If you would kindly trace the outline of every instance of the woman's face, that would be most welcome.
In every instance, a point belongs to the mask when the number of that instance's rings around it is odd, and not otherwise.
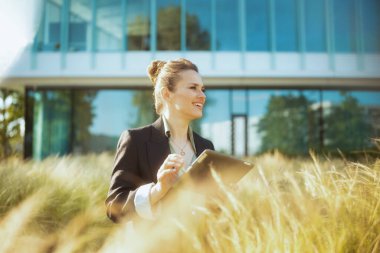
[[[188,120],[193,120],[202,117],[203,113],[203,109],[206,99],[206,97],[204,93],[205,89],[202,80],[200,76],[196,71],[192,70],[185,70],[180,73],[181,79],[177,83],[174,92],[169,92],[169,98],[168,105],[173,113],[180,115]]]

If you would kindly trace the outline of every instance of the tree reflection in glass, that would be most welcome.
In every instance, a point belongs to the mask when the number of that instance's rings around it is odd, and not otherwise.
[[[315,121],[317,112],[312,106],[312,102],[307,99],[307,97],[302,94],[298,96],[290,94],[288,95],[271,95],[267,107],[267,111],[258,123],[258,131],[262,137],[260,152],[265,152],[274,150],[278,150],[283,153],[289,155],[304,155],[308,153],[308,148],[310,147],[315,148],[317,138],[316,123]]]

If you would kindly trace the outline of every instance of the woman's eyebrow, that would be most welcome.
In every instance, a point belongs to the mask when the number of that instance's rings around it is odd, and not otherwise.
[[[204,85],[201,85],[197,83],[189,83],[189,85],[202,86],[200,87],[204,88]]]

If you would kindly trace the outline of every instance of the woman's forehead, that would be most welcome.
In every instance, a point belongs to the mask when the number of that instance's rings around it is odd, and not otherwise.
[[[180,83],[185,84],[196,84],[202,86],[203,86],[203,82],[201,76],[196,71],[192,70],[187,70],[180,72],[180,74],[181,78]]]

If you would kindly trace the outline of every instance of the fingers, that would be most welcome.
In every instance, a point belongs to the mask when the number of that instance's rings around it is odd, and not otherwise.
[[[160,174],[161,179],[163,177],[168,177],[174,179],[175,179],[177,175],[177,171],[173,169],[166,169],[168,170],[163,170]]]
[[[163,184],[166,187],[170,188],[173,183],[177,181],[178,177],[178,171],[183,167],[184,163],[183,157],[179,155],[175,154],[170,154],[165,160],[161,166],[157,173],[157,180]]]
[[[174,169],[177,171],[183,166],[184,162],[183,157],[179,155],[175,154],[170,154],[165,160],[163,164],[160,168],[160,170],[173,169]]]
[[[164,187],[165,188],[170,188],[178,179],[178,170],[176,169],[166,169],[159,171],[157,175],[158,182],[162,182],[161,183]]]

